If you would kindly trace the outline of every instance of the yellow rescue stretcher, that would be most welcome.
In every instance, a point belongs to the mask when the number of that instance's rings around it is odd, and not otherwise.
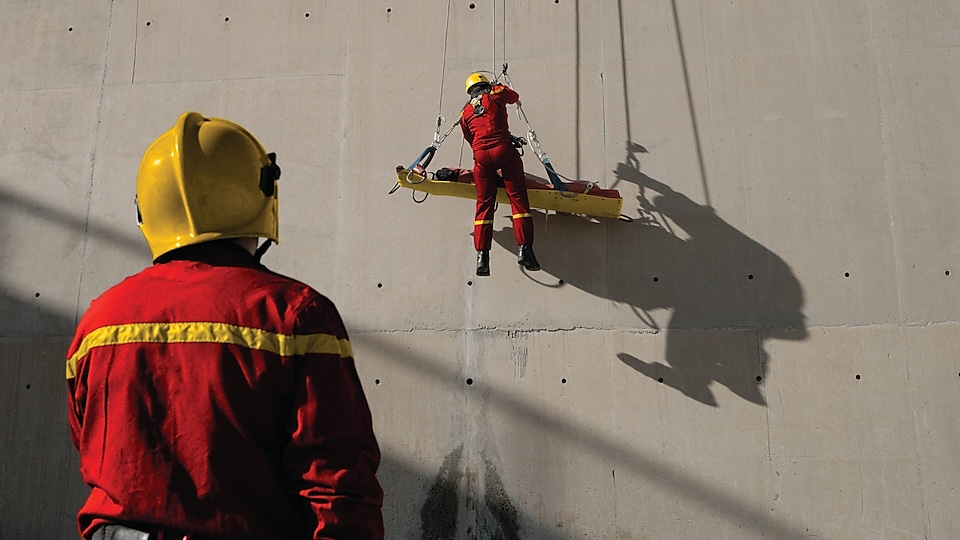
[[[531,208],[574,214],[616,219],[620,218],[623,200],[618,190],[603,189],[590,182],[580,181],[563,182],[564,190],[560,190],[531,174],[525,173],[528,197]],[[398,165],[396,169],[398,185],[413,190],[434,195],[455,197],[476,200],[476,192],[472,171],[468,169],[447,169],[451,174],[444,174],[445,180],[430,177],[419,165],[412,170]],[[509,204],[509,199],[504,188],[499,186],[497,194],[498,203]]]

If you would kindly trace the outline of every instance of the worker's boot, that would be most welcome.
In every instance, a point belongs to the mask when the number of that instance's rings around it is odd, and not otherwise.
[[[481,250],[477,252],[477,261],[476,276],[490,276],[489,250]]]
[[[519,247],[518,264],[523,266],[527,271],[538,271],[542,268],[537,260],[533,250],[532,245],[522,245]]]

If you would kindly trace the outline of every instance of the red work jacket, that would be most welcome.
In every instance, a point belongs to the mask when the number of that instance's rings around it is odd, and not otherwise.
[[[503,144],[511,145],[511,137],[508,125],[508,117],[506,105],[519,102],[519,95],[511,89],[503,85],[493,85],[488,93],[484,93],[465,105],[461,115],[461,128],[465,139],[471,146],[472,150],[484,150],[493,148]],[[477,100],[483,109],[482,114],[477,114],[474,105]]]
[[[234,243],[211,242],[177,250],[175,260],[156,264],[114,286],[93,302],[81,320],[67,357],[68,417],[74,443],[80,453],[80,472],[92,491],[77,515],[81,535],[87,539],[102,523],[116,523],[146,529],[159,526],[219,539],[383,538],[382,491],[375,475],[380,458],[369,409],[355,368],[348,336],[334,303],[306,285],[267,270]]]

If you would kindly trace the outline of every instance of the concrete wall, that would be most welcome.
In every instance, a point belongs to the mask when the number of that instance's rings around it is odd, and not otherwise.
[[[960,6],[948,0],[842,1],[513,0],[248,2],[0,0],[0,469],[0,538],[76,538],[73,514],[85,495],[64,416],[63,357],[75,322],[93,297],[150,262],[134,220],[134,180],[142,150],[186,109],[237,120],[280,156],[281,243],[264,258],[268,266],[311,283],[337,303],[349,328],[384,455],[382,471],[388,538],[879,539],[960,537],[960,429],[953,413],[960,405],[960,181]],[[620,190],[631,222],[538,214],[536,247],[545,272],[526,274],[517,269],[507,208],[498,210],[492,277],[473,276],[472,201],[435,197],[416,205],[406,189],[390,195],[396,164],[408,165],[431,141],[439,112],[448,128],[464,100],[463,79],[474,69],[498,71],[504,62],[542,145],[562,174]],[[471,167],[471,155],[455,131],[439,151],[433,165]],[[526,170],[543,175],[539,163],[528,150]],[[512,115],[513,131],[524,134],[524,122]]]

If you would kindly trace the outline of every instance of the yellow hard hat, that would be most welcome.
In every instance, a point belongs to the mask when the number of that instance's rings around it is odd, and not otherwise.
[[[484,73],[476,72],[467,77],[465,84],[466,88],[466,92],[469,94],[470,88],[476,84],[482,83],[491,84],[489,79]]]
[[[136,198],[139,225],[155,260],[163,254],[180,247],[218,239],[247,237],[266,238],[278,243],[278,205],[277,182],[281,172],[275,162],[275,154],[268,154],[252,134],[236,123],[219,118],[206,118],[197,112],[187,112],[180,116],[175,126],[157,138],[147,149],[140,164],[137,181]]]

